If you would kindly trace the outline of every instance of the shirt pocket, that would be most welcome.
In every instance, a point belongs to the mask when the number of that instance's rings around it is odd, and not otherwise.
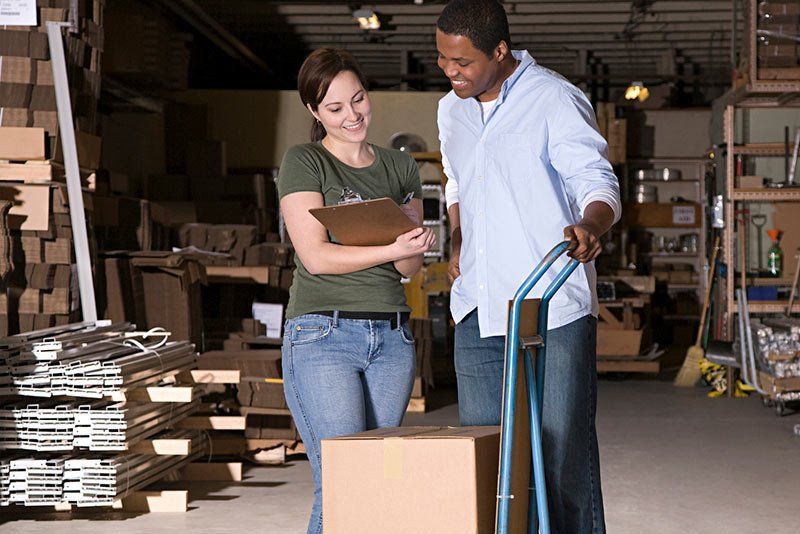
[[[500,177],[512,181],[520,181],[531,175],[534,171],[534,135],[526,132],[508,132],[498,134],[493,137],[488,155],[494,169]]]

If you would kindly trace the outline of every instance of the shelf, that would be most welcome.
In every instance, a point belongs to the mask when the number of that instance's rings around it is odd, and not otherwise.
[[[695,283],[691,284],[671,283],[667,283],[667,288],[677,290],[694,290],[700,288],[699,284]]]
[[[750,314],[757,313],[785,313],[788,305],[788,300],[786,301],[748,301]],[[792,307],[792,313],[800,312],[800,301],[796,300]],[[738,303],[733,301],[729,310],[730,313],[738,313]]]
[[[730,198],[733,200],[759,201],[771,202],[780,201],[800,201],[800,186],[794,188],[780,189],[758,188],[746,188],[748,189],[738,188],[731,191]]]
[[[644,255],[648,257],[659,258],[693,258],[698,257],[698,253],[682,252],[648,252]]]
[[[689,185],[694,185],[699,183],[699,180],[695,179],[669,180],[668,181],[651,179],[652,180],[641,180],[631,179],[631,183],[661,184],[668,185],[682,184]]]
[[[757,108],[795,107],[800,106],[800,82],[796,81],[776,80],[759,80],[754,83],[749,83],[727,93],[723,97],[727,103],[736,105],[738,107]]]
[[[744,145],[734,146],[732,152],[733,154],[737,154],[754,156],[777,157],[784,157],[786,154],[786,146],[782,143],[751,143]]]

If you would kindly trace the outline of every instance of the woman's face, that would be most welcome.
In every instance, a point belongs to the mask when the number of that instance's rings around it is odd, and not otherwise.
[[[342,71],[332,81],[325,96],[314,114],[324,127],[328,135],[341,142],[361,143],[365,141],[369,124],[371,119],[371,104],[367,92],[355,74],[350,71]]]

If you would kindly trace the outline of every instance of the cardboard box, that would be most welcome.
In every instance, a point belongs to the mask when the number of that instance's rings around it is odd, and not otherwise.
[[[99,169],[101,165],[102,145],[102,138],[97,136],[78,131],[77,130],[75,135],[77,154],[80,168],[84,169],[95,170]],[[56,162],[63,162],[63,151],[61,147],[60,136],[59,136],[56,143],[53,158]]]
[[[746,175],[737,178],[738,183],[738,187],[743,189],[750,188],[757,188],[759,189],[764,188],[765,178],[764,176]]]
[[[45,160],[46,154],[45,131],[40,128],[0,127],[0,159],[9,160]]]
[[[640,354],[643,334],[643,330],[625,330],[610,328],[599,322],[597,332],[597,357],[607,356],[622,357],[636,357]]]
[[[248,247],[245,254],[244,261],[245,266],[269,265],[289,267],[294,265],[294,250],[292,245],[281,243],[259,243],[259,244]]]
[[[104,263],[108,304],[107,316],[116,322],[120,320],[130,320],[131,315],[139,328],[147,329],[159,326],[171,332],[173,340],[189,340],[201,348],[203,327],[201,291],[200,286],[206,283],[204,267],[192,256],[165,252],[117,252],[108,254]]]
[[[628,225],[651,227],[678,228],[700,228],[701,216],[700,206],[695,203],[645,203],[641,204],[627,204],[623,212]]]
[[[12,108],[8,107],[3,109],[3,112],[0,116],[0,126],[7,127],[12,127],[25,128],[33,126],[33,113],[26,108]]]
[[[326,534],[391,533],[494,533],[500,434],[499,427],[401,427],[379,429],[343,437],[322,440],[323,521]]]
[[[25,32],[10,30],[0,30],[0,56],[6,57],[10,56],[21,57],[29,57],[29,33]]]
[[[51,187],[43,184],[35,184],[5,183],[0,185],[0,200],[10,200],[14,202],[8,216],[8,224],[9,228],[25,231],[47,231],[49,226],[51,207]]]
[[[0,82],[4,83],[23,84],[35,84],[36,80],[36,64],[34,60],[28,58],[18,57],[3,57],[0,72]]]
[[[31,98],[33,86],[29,84],[7,83],[0,83],[0,107],[24,108],[28,108],[31,102]]]

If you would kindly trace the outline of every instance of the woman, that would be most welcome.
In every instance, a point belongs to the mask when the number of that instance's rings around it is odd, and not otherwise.
[[[414,343],[407,322],[409,312],[400,276],[410,277],[421,268],[424,253],[436,244],[432,230],[419,227],[398,237],[392,245],[355,247],[332,243],[325,229],[308,210],[338,203],[348,194],[358,193],[363,200],[388,197],[400,204],[409,192],[415,195],[403,210],[419,225],[422,219],[421,186],[417,167],[412,158],[403,152],[385,149],[365,142],[371,118],[371,106],[363,73],[354,58],[343,50],[321,49],[310,54],[299,71],[298,84],[301,100],[314,118],[310,143],[293,147],[285,155],[279,172],[278,189],[282,213],[295,250],[297,267],[290,293],[282,352],[285,396],[310,458],[315,486],[315,497],[308,533],[322,533],[320,440],[375,428],[400,424],[412,390],[415,363]]]

